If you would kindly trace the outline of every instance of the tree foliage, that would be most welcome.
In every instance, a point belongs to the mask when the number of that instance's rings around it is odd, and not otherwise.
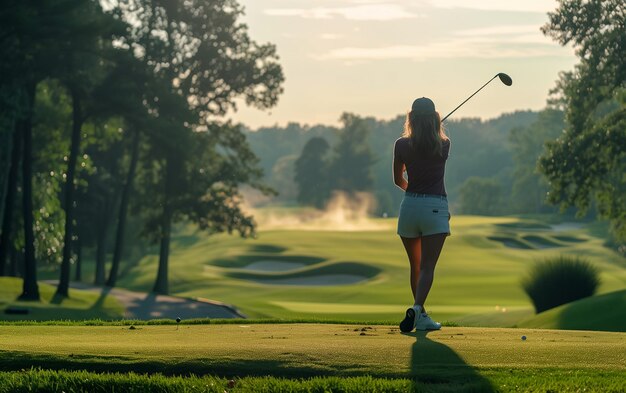
[[[459,196],[459,208],[461,213],[493,216],[501,214],[504,205],[503,201],[502,188],[500,184],[497,180],[491,178],[469,177],[463,184],[460,189]]]
[[[130,31],[121,43],[154,72],[157,87],[144,103],[152,117],[156,119],[148,133],[147,161],[143,166],[142,187],[149,197],[144,199],[147,220],[143,232],[160,242],[159,266],[154,292],[168,293],[168,257],[172,223],[189,218],[208,232],[238,231],[245,236],[254,234],[254,221],[241,210],[238,185],[246,183],[266,191],[257,181],[262,173],[255,167],[258,163],[237,126],[218,120],[229,111],[237,108],[236,98],[242,98],[247,104],[263,109],[275,105],[282,90],[283,76],[274,45],[257,43],[249,38],[246,25],[239,21],[244,9],[234,0],[190,1],[185,2],[129,0],[119,2],[120,16],[129,21]],[[205,150],[197,151],[199,145]]]
[[[295,162],[295,181],[298,186],[298,190],[297,201],[305,205],[311,205],[320,208],[324,207],[330,195],[330,188],[329,159],[328,155],[330,147],[326,139],[319,137],[313,137],[307,142],[302,150],[301,154]]]
[[[564,126],[563,111],[549,108],[539,113],[538,120],[525,127],[519,127],[512,129],[509,138],[511,144],[513,160],[515,165],[510,201],[511,206],[516,212],[529,213],[544,213],[554,211],[554,207],[549,207],[546,197],[548,186],[546,179],[538,169],[538,158],[545,153],[545,142],[555,140],[563,131]]]
[[[564,207],[573,206],[583,215],[594,202],[597,206],[599,215],[610,220],[617,238],[626,241],[626,59],[626,4],[619,0],[561,0],[557,10],[549,14],[550,21],[542,28],[544,33],[563,45],[573,45],[580,61],[571,72],[562,74],[556,93],[565,110],[566,130],[556,141],[548,144],[548,152],[541,158],[540,167],[550,181],[549,200]]]
[[[11,234],[14,243],[23,240],[26,258],[25,293],[37,300],[35,256],[45,250],[50,259],[58,258],[58,248],[64,246],[58,295],[66,296],[73,245],[97,245],[99,262],[104,260],[109,211],[120,204],[114,261],[119,262],[126,212],[132,198],[144,225],[144,232],[162,243],[156,291],[167,292],[167,262],[172,222],[191,221],[207,232],[238,232],[243,236],[254,235],[254,220],[242,209],[239,186],[245,183],[268,194],[272,191],[259,182],[262,174],[239,126],[221,119],[241,102],[264,110],[276,104],[284,79],[274,44],[260,44],[249,38],[247,26],[240,21],[244,9],[234,0],[195,0],[180,2],[165,0],[125,0],[101,3],[95,0],[22,1],[8,0],[0,14],[0,132],[0,139],[12,145],[0,153],[1,195],[21,191],[24,237],[2,228],[2,246]],[[20,172],[9,156],[19,159],[13,150],[25,152]],[[5,211],[20,205],[15,197],[2,206]],[[143,188],[131,198],[135,176]],[[11,185],[4,182],[4,173],[13,173]],[[24,187],[18,190],[17,177],[22,173]],[[99,282],[103,281],[103,263],[99,263]],[[31,124],[36,138],[31,144]],[[36,195],[30,195],[33,181]],[[64,231],[59,221],[65,220]]]
[[[369,143],[369,137],[371,133],[370,128],[364,119],[352,114],[344,113],[340,119],[343,124],[343,128],[340,132],[338,141],[333,147],[333,154],[330,166],[330,175],[331,189],[345,192],[349,195],[357,192],[368,191],[372,190],[374,183],[372,172],[372,167],[375,163],[374,155]]]

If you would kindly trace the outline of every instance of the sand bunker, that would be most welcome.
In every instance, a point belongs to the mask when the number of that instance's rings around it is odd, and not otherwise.
[[[367,280],[368,278],[360,275],[340,274],[330,274],[326,275],[321,275],[305,277],[296,277],[280,279],[253,279],[252,281],[262,284],[269,285],[282,285],[305,286],[324,286],[345,285],[358,283]]]
[[[307,265],[303,263],[290,262],[286,262],[267,260],[261,260],[252,263],[242,268],[249,271],[271,272],[281,272],[298,269]]]
[[[513,238],[501,237],[488,237],[489,240],[500,242],[507,247],[511,248],[520,249],[531,249],[531,247],[524,243],[518,240]]]
[[[534,248],[541,249],[552,248],[557,247],[561,247],[562,245],[554,242],[546,238],[545,238],[538,236],[531,235],[527,235],[522,237],[525,241],[531,244]]]
[[[551,229],[556,232],[575,230],[576,230],[580,229],[584,227],[584,225],[580,223],[570,222],[564,222],[564,223],[553,225],[551,225]]]

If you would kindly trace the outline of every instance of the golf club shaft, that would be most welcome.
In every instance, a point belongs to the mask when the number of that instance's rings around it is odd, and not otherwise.
[[[499,76],[497,74],[487,82],[475,92],[460,104],[453,110],[442,119],[441,122],[445,121],[450,115],[451,115],[464,104],[481,90],[488,84],[497,77]]]

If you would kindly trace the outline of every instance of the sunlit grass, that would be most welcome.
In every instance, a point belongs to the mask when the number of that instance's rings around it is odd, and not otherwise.
[[[352,318],[364,320],[383,320],[395,323],[411,300],[408,278],[408,265],[404,251],[394,229],[395,219],[374,219],[387,225],[389,229],[382,231],[312,231],[276,230],[260,232],[258,239],[243,239],[221,235],[209,238],[199,233],[197,242],[183,248],[175,246],[171,258],[171,291],[180,295],[213,298],[235,305],[250,317],[308,318],[336,318],[344,311]],[[623,259],[602,245],[603,240],[593,236],[584,229],[558,232],[560,236],[576,237],[577,242],[552,241],[559,247],[515,249],[488,238],[498,236],[520,239],[524,236],[540,236],[551,240],[549,227],[537,221],[526,221],[510,217],[455,216],[452,222],[453,235],[447,240],[437,271],[436,280],[427,305],[437,320],[453,320],[470,315],[492,315],[494,320],[506,320],[499,315],[512,311],[533,309],[521,286],[519,281],[536,259],[562,254],[585,255],[601,269],[603,281],[600,293],[626,288],[626,270],[621,267]],[[258,275],[279,277],[282,272],[242,272],[238,270],[257,260],[270,261],[274,259],[281,262],[305,262],[307,266],[287,273],[297,276],[311,275],[318,269],[348,262],[355,263],[353,274],[359,274],[358,265],[370,266],[381,271],[363,283],[325,287],[319,286],[297,286],[260,284],[251,278]],[[143,259],[120,284],[131,288],[149,290],[156,274],[156,257],[151,256]]]
[[[43,283],[39,283],[41,301],[37,302],[30,301],[26,302],[16,300],[22,289],[22,279],[10,277],[0,277],[0,308],[1,314],[0,319],[7,320],[16,320],[27,319],[36,320],[90,319],[94,318],[111,319],[122,318],[124,314],[124,307],[118,300],[109,295],[86,291],[70,289],[68,298],[55,298],[56,287]],[[8,308],[15,309],[28,310],[28,314],[8,314],[4,311]]]

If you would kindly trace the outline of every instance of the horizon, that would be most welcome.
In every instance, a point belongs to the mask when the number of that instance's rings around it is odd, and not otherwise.
[[[337,121],[335,124],[319,123],[310,123],[295,121],[290,121],[284,124],[274,124],[262,125],[256,128],[252,128],[247,124],[241,123],[245,130],[251,132],[256,132],[265,129],[283,129],[289,127],[290,124],[296,124],[302,128],[325,127],[335,127],[342,128],[341,124]],[[455,117],[454,115],[449,118],[444,125],[449,122],[459,122],[467,120],[480,120],[483,124],[500,118],[504,116],[509,116],[526,112],[537,113],[546,108],[542,108],[537,110],[527,109],[517,109],[500,113],[493,116],[485,117],[482,118],[477,116],[463,116]],[[377,117],[365,114],[359,114],[357,115],[365,119],[372,119],[378,122],[390,122],[395,120],[399,117],[404,118],[405,114],[401,113],[395,116],[384,118]],[[445,116],[448,113],[440,113],[441,117]],[[345,110],[339,114],[347,112]]]
[[[318,0],[314,1],[292,0],[239,0],[245,13],[241,21],[247,25],[252,39],[259,43],[275,43],[285,77],[284,91],[276,107],[263,111],[248,107],[239,100],[239,111],[229,113],[228,118],[253,130],[266,127],[285,127],[288,123],[338,125],[342,112],[380,119],[391,119],[406,112],[415,98],[425,96],[433,100],[443,117],[499,71],[509,74],[514,81],[511,87],[489,85],[454,114],[460,118],[479,118],[483,121],[517,111],[538,111],[545,108],[549,92],[554,86],[560,72],[571,70],[577,61],[573,48],[561,46],[542,34],[539,28],[548,21],[547,12],[556,10],[557,2],[553,0],[533,0],[520,4],[503,3],[490,0],[475,1],[468,4],[459,0],[432,1],[422,0]]]

